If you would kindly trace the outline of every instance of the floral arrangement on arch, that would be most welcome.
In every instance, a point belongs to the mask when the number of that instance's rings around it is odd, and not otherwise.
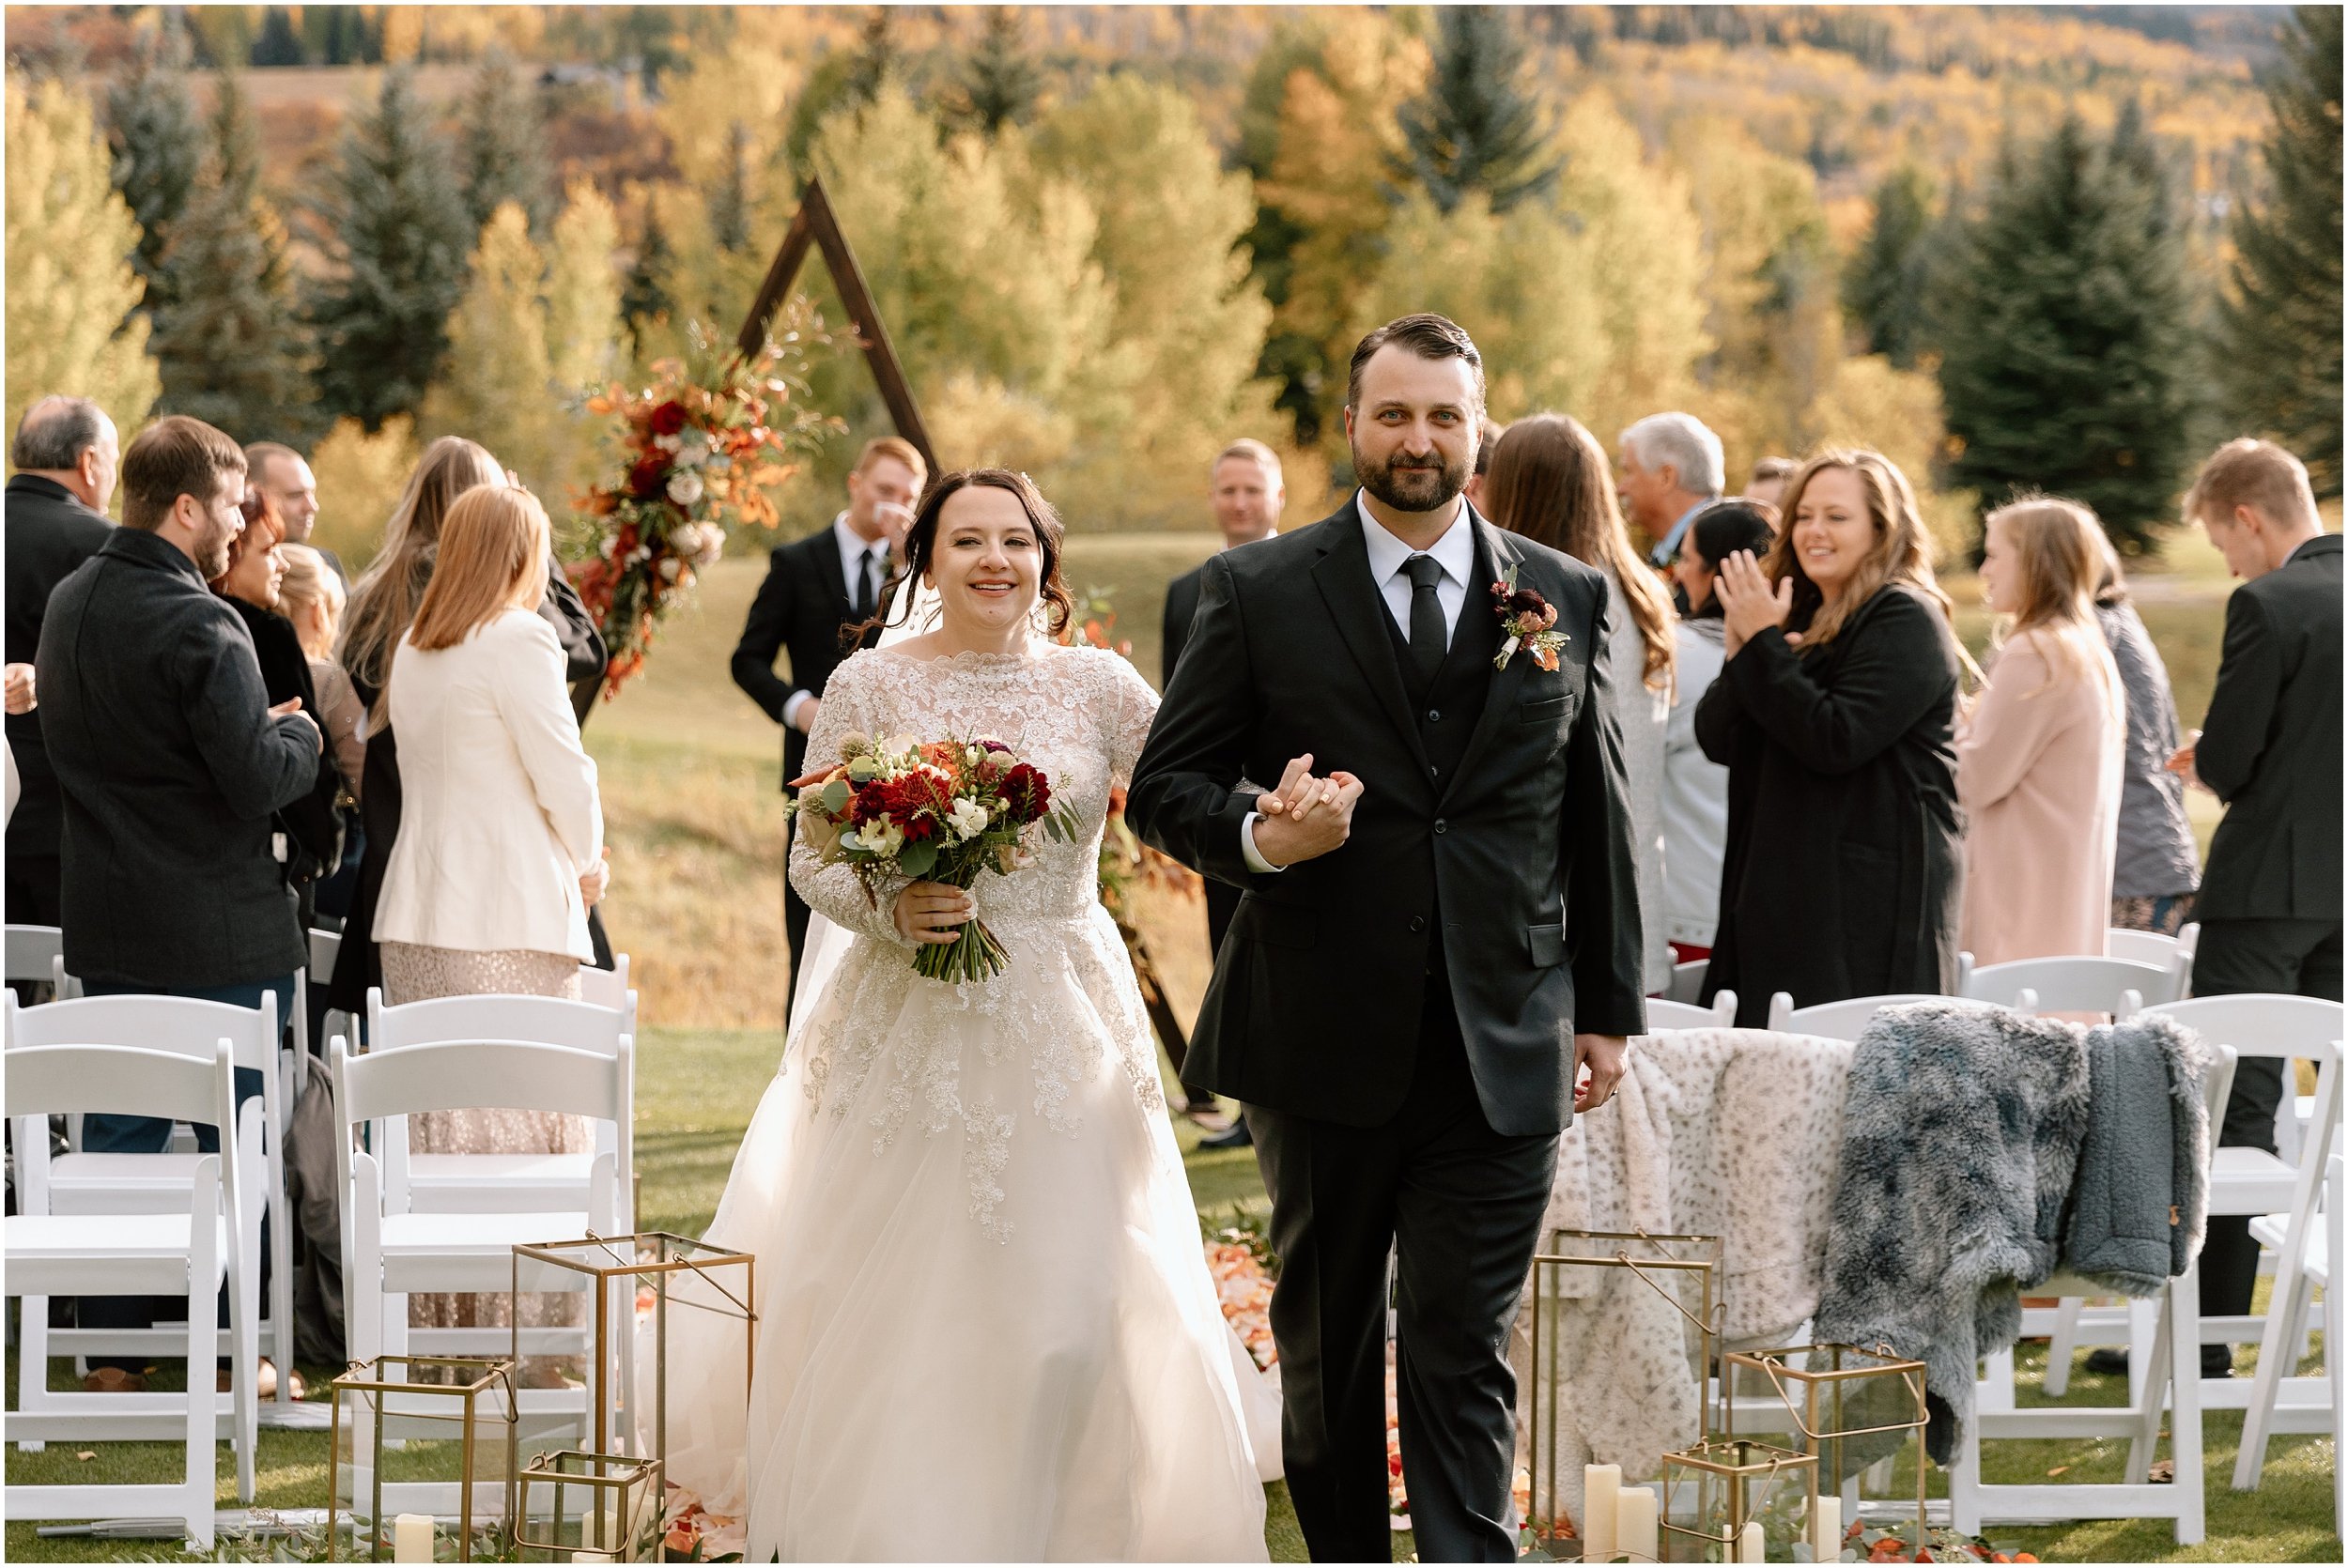
[[[617,471],[589,489],[578,510],[595,530],[595,552],[567,570],[604,638],[610,654],[606,697],[641,669],[659,620],[722,554],[729,530],[745,526],[774,529],[780,520],[768,491],[790,478],[825,437],[844,426],[804,404],[808,348],[831,342],[811,308],[795,301],[781,327],[754,356],[715,341],[699,322],[688,323],[687,354],[654,363],[649,386],[630,391],[615,383],[585,404],[589,411],[612,417]]]

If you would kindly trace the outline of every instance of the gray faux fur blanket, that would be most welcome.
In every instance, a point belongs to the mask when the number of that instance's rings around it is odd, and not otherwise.
[[[1840,1169],[1815,1338],[1867,1345],[1881,1343],[1924,1361],[1932,1416],[1926,1446],[1945,1465],[1972,1409],[1978,1357],[2012,1344],[2020,1330],[2020,1292],[2047,1281],[2065,1260],[2065,1236],[2117,1289],[2144,1288],[2155,1266],[2174,1271],[2192,1256],[2203,1222],[2207,1130],[2199,1098],[2205,1052],[2189,1034],[2160,1019],[2098,1029],[2001,1010],[1925,1002],[1883,1009],[1861,1039],[1852,1063]],[[2160,1264],[2148,1258],[2139,1211],[2156,1204],[2161,1217]],[[2074,1221],[2072,1197],[2095,1120],[2088,1202]],[[2167,1220],[2172,1203],[2179,1212],[2174,1235]]]

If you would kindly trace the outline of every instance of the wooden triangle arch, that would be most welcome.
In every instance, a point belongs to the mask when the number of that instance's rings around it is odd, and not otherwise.
[[[811,245],[818,247],[846,315],[848,330],[858,338],[897,432],[920,453],[931,474],[940,470],[924,423],[857,262],[839,223],[819,177],[810,175],[802,192],[801,204],[777,253],[736,342],[746,357],[762,347],[769,322],[795,283]]]

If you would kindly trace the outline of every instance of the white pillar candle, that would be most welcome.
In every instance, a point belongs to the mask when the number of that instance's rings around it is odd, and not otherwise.
[[[1826,1494],[1816,1499],[1813,1534],[1813,1548],[1817,1561],[1833,1561],[1840,1554],[1843,1543],[1842,1499],[1839,1495]]]
[[[1602,1562],[1611,1560],[1617,1552],[1616,1516],[1622,1472],[1618,1464],[1589,1464],[1584,1466],[1584,1498],[1582,1534],[1583,1561]]]
[[[1633,1561],[1656,1562],[1660,1555],[1659,1501],[1656,1492],[1645,1486],[1623,1487],[1618,1494],[1616,1516],[1616,1549]]]
[[[1758,1563],[1766,1561],[1766,1542],[1762,1524],[1756,1520],[1747,1522],[1740,1532],[1738,1558],[1740,1562]]]
[[[433,1519],[429,1514],[401,1514],[394,1520],[394,1560],[404,1562],[430,1562],[434,1560],[433,1545]]]

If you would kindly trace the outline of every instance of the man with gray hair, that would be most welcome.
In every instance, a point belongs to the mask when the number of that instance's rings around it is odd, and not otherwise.
[[[103,513],[113,498],[118,469],[119,439],[112,420],[87,398],[52,395],[29,405],[14,435],[5,504],[7,741],[22,778],[22,796],[6,828],[6,915],[12,924],[60,925],[62,801],[41,736],[33,669],[49,596],[57,584],[102,546],[112,530]]]
[[[1676,557],[1693,516],[1722,496],[1725,482],[1722,445],[1717,435],[1690,414],[1675,411],[1651,415],[1633,423],[1619,437],[1620,494],[1631,519],[1655,545],[1649,559],[1658,568],[1668,566]]]

